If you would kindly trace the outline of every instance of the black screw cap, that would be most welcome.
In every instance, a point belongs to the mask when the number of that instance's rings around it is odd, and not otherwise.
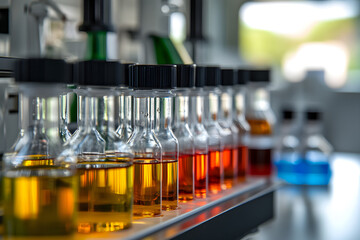
[[[15,64],[15,81],[25,83],[65,83],[63,84],[71,83],[72,76],[71,66],[63,60],[59,59],[35,58],[25,59],[17,60]]]
[[[176,64],[177,70],[177,87],[180,88],[193,88],[195,85],[195,64],[183,65],[185,64],[178,64],[177,66]]]
[[[233,69],[221,69],[221,85],[224,86],[232,86],[237,84],[237,80],[238,76],[237,75],[237,71]]]
[[[117,61],[87,60],[89,61],[82,61],[77,63],[76,83],[79,85],[92,86],[120,86],[125,85],[126,81],[124,77],[125,67],[124,65]]]
[[[132,75],[133,74],[132,80],[130,86],[135,89],[172,89],[176,87],[176,65],[135,65],[131,68],[133,69]]]

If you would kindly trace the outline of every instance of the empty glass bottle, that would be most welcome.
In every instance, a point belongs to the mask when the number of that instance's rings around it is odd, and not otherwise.
[[[273,143],[272,134],[273,130],[272,127],[275,121],[275,118],[270,105],[270,99],[267,87],[270,81],[270,70],[266,69],[251,69],[249,72],[249,82],[248,86],[249,94],[249,99],[247,103],[246,119],[250,126],[249,151],[249,175],[270,176],[272,173],[273,168],[272,161],[272,155]]]
[[[236,126],[233,121],[233,97],[234,93],[233,89],[237,81],[237,72],[233,69],[221,69],[221,88],[220,86],[221,93],[220,97],[219,118],[219,123],[222,128],[222,138],[224,146],[223,154],[224,176],[224,182],[226,188],[230,188],[237,182],[238,168],[238,154],[239,136],[239,132]]]
[[[91,60],[78,63],[78,72],[77,81],[78,85],[77,94],[81,96],[79,108],[79,128],[69,142],[78,155],[77,167],[79,178],[79,207],[78,232],[86,233],[93,232],[105,232],[116,231],[127,228],[131,226],[133,212],[132,210],[133,198],[133,154],[126,142],[121,140],[115,131],[115,99],[118,93],[118,86],[123,85],[125,80],[122,77],[121,73],[123,69],[120,63],[115,61],[105,61]]]
[[[179,146],[178,142],[172,130],[172,111],[174,94],[172,93],[172,89],[176,87],[176,65],[156,65],[157,71],[158,71],[154,77],[158,78],[160,83],[155,89],[156,122],[155,133],[162,147],[162,210],[173,210],[178,208],[178,195],[179,191],[178,174]]]
[[[195,196],[198,198],[205,198],[208,196],[209,168],[209,152],[208,148],[209,136],[204,126],[204,104],[206,93],[203,89],[205,85],[205,68],[196,68],[195,87],[191,89],[190,94],[189,124],[190,129],[193,134],[194,139],[195,155]]]
[[[221,72],[219,67],[211,66],[213,67],[197,67],[197,70],[204,71],[205,85],[204,90],[206,93],[205,100],[204,121],[204,125],[209,137],[208,147],[209,151],[209,190],[213,193],[217,193],[224,189],[224,176],[223,157],[223,153],[224,147],[222,137],[222,129],[218,122],[219,104],[220,91],[218,87],[220,86],[221,80]]]
[[[133,76],[130,85],[135,91],[131,93],[133,97],[134,121],[134,127],[133,132],[128,142],[130,147],[134,153],[134,215],[141,217],[152,217],[161,215],[162,191],[162,152],[161,145],[154,132],[155,126],[155,102],[153,90],[161,86],[161,76],[159,79],[159,72],[161,72],[158,66],[150,65],[134,65],[132,72]]]
[[[194,87],[195,83],[195,65],[177,65],[177,88],[173,91],[176,95],[174,101],[174,116],[173,131],[179,143],[179,199],[184,201],[193,200],[195,196],[195,151],[194,138],[189,127],[189,119],[190,89]]]
[[[239,136],[238,155],[238,181],[241,182],[245,180],[247,170],[248,166],[248,142],[250,127],[245,117],[246,105],[245,101],[246,99],[246,89],[245,87],[248,80],[248,71],[244,69],[239,69],[238,72],[237,84],[234,89],[235,89],[235,93],[233,98],[234,104],[234,112],[233,116],[234,118],[234,122],[238,129]]]
[[[63,149],[59,128],[59,96],[65,89],[66,80],[69,76],[69,67],[63,60],[47,59],[24,59],[16,62],[15,73],[15,79],[19,86],[20,96],[20,123],[21,133],[9,152],[4,155],[3,161],[4,187],[3,191],[4,197],[4,222],[5,236],[19,237],[30,236],[59,236],[72,234],[75,228],[76,215],[77,185],[75,170],[76,158],[70,149]],[[66,150],[67,156],[61,153]]]

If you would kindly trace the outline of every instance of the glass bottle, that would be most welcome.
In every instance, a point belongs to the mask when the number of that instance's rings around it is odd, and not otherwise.
[[[209,152],[209,191],[212,193],[217,193],[224,189],[224,179],[223,156],[223,151],[224,147],[222,137],[222,129],[218,122],[219,104],[220,91],[218,87],[220,86],[221,80],[221,72],[219,67],[211,66],[213,67],[197,67],[197,70],[203,68],[205,72],[203,76],[205,77],[205,85],[204,90],[206,93],[205,99],[204,118],[204,125],[207,132],[209,136],[208,148]]]
[[[299,148],[300,142],[297,136],[296,131],[296,125],[294,119],[294,111],[291,109],[282,109],[282,118],[280,134],[279,139],[275,148],[275,164],[277,168],[277,173],[278,177],[290,183],[297,184],[304,184],[304,177],[302,171],[300,155]]]
[[[273,141],[272,136],[273,126],[275,119],[273,112],[270,105],[270,99],[267,87],[270,81],[270,70],[266,69],[251,69],[249,72],[249,82],[248,86],[249,94],[249,101],[247,101],[248,106],[246,113],[246,118],[250,126],[249,149],[249,175],[266,176],[271,176],[273,168],[272,163],[272,155]]]
[[[81,98],[79,108],[79,129],[70,140],[69,143],[74,149],[78,155],[77,167],[79,178],[79,193],[78,232],[84,233],[97,232],[110,232],[128,228],[131,226],[133,211],[132,207],[133,201],[133,155],[127,143],[121,140],[115,131],[115,125],[114,121],[115,113],[115,97],[118,93],[118,86],[123,85],[124,80],[121,76],[122,67],[120,63],[115,61],[104,61],[90,60],[78,62],[78,73],[77,80],[78,85],[77,93]]]
[[[172,89],[176,87],[176,65],[157,65],[156,68],[157,71],[153,77],[158,78],[159,83],[155,89],[156,122],[155,133],[162,147],[162,209],[167,211],[170,210],[174,210],[178,208],[179,193],[178,172],[179,148],[179,143],[172,130],[172,111],[174,94],[172,93]]]
[[[195,196],[195,181],[194,177],[195,173],[195,151],[194,138],[189,126],[189,119],[190,89],[194,87],[195,83],[195,65],[177,65],[177,87],[174,91],[175,95],[174,102],[174,116],[173,131],[178,141],[179,145],[179,199],[184,201],[193,200]]]
[[[248,71],[244,69],[238,69],[238,73],[237,84],[234,88],[235,92],[233,99],[234,103],[234,122],[238,129],[239,136],[238,155],[238,182],[242,182],[245,181],[248,164],[248,142],[250,127],[245,117],[246,105],[245,101],[246,97],[246,91],[245,87],[248,80]]]
[[[236,126],[233,121],[233,97],[234,93],[233,89],[237,81],[237,72],[233,69],[221,69],[221,85],[220,89],[221,91],[220,100],[219,115],[218,119],[219,123],[222,128],[222,138],[224,145],[223,155],[224,177],[225,188],[231,188],[237,182],[238,166],[238,154],[239,136],[239,132]]]
[[[20,125],[21,133],[9,152],[4,155],[3,161],[4,187],[3,191],[4,197],[4,226],[5,236],[19,237],[32,236],[36,237],[43,236],[60,236],[72,234],[75,228],[76,215],[77,185],[75,173],[75,157],[71,150],[63,148],[59,128],[59,96],[65,89],[65,83],[69,75],[68,65],[63,60],[47,59],[25,59],[16,61],[15,70],[15,79],[19,86],[20,98]],[[68,155],[62,155],[62,150],[67,151]]]
[[[154,132],[155,125],[155,107],[154,90],[159,84],[159,78],[155,75],[158,71],[158,67],[153,65],[134,65],[132,72],[133,76],[130,85],[135,91],[132,92],[133,99],[134,119],[134,129],[128,143],[134,154],[134,216],[143,217],[152,217],[161,215],[162,191],[162,152],[161,145]]]
[[[331,170],[330,166],[329,161],[333,148],[323,135],[322,132],[322,124],[321,120],[322,116],[322,113],[316,110],[306,110],[306,123],[304,136],[301,138],[301,142],[300,153],[302,158],[302,162],[305,174],[305,184],[310,185],[327,185],[331,178]]]
[[[208,196],[208,192],[209,174],[208,170],[209,166],[209,153],[208,148],[209,136],[204,126],[204,104],[206,93],[203,89],[205,84],[205,68],[201,68],[196,67],[195,88],[191,89],[190,94],[190,104],[189,115],[190,113],[189,121],[190,129],[193,134],[194,139],[195,153],[195,194],[196,198],[205,198]]]

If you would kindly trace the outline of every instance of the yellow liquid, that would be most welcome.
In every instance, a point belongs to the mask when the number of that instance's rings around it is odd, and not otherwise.
[[[174,160],[169,160],[163,159],[162,166],[162,209],[165,210],[174,210],[178,208],[178,161]]]
[[[161,165],[159,161],[155,159],[138,158],[134,160],[134,216],[143,217],[152,217],[161,215]]]
[[[75,228],[76,210],[77,185],[76,176],[71,175],[71,171],[52,166],[40,166],[35,164],[26,165],[31,167],[21,167],[16,170],[6,172],[3,180],[4,192],[4,226],[5,236],[46,236],[67,235],[72,234]]]
[[[133,191],[133,165],[127,161],[123,162],[105,161],[101,162],[81,162],[77,167],[79,178],[79,202],[78,225],[78,232],[84,233],[95,232],[104,232],[117,231],[131,227],[132,217]]]

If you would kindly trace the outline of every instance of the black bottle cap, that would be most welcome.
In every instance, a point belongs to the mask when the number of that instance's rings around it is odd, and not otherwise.
[[[221,83],[221,72],[220,67],[216,66],[206,66],[204,67],[205,73],[205,86],[219,86]]]
[[[270,69],[250,69],[249,72],[249,81],[252,82],[260,82],[269,83],[270,81]]]
[[[295,115],[293,110],[289,108],[286,108],[282,109],[282,119],[285,120],[292,120],[294,119],[294,115]]]
[[[322,115],[320,111],[314,110],[310,109],[312,110],[307,110],[306,113],[306,120],[311,121],[317,121],[321,119],[321,115]]]
[[[237,84],[240,85],[246,85],[249,80],[249,70],[247,69],[238,69],[238,73],[237,76],[238,76],[237,80]]]
[[[28,58],[30,59],[25,59],[17,60],[15,64],[15,78],[16,82],[29,83],[71,83],[72,77],[71,75],[72,73],[70,65],[63,60],[59,59],[34,58]]]
[[[133,75],[132,80],[130,86],[135,89],[144,89],[142,90],[149,89],[172,89],[176,87],[176,65],[135,65],[131,68],[133,69],[132,73]]]
[[[90,60],[86,61],[82,61],[77,63],[77,67],[76,82],[78,85],[93,86],[116,86],[125,85],[124,70],[124,65],[117,61]]]
[[[114,28],[111,23],[111,0],[83,0],[83,23],[79,27],[79,31],[88,32],[104,31],[107,32],[114,32]]]
[[[203,66],[196,66],[195,83],[195,87],[201,88],[205,86],[205,67]]]
[[[233,69],[221,69],[221,85],[224,86],[232,86],[236,84],[237,82],[237,71]]]
[[[180,88],[193,88],[195,85],[195,64],[183,65],[185,64],[178,64],[177,66],[176,64],[177,72],[177,87]]]

